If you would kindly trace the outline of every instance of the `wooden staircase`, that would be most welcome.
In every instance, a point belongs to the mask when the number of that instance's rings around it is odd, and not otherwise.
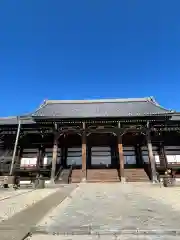
[[[87,182],[119,182],[120,180],[119,178],[117,169],[88,169],[87,172]]]
[[[145,168],[134,168],[130,169],[124,169],[124,173],[126,181],[127,182],[146,182],[150,181],[148,176],[144,169]]]
[[[77,183],[81,182],[82,178],[82,170],[80,169],[74,169],[72,170],[71,179],[72,184],[73,183]]]
[[[117,169],[87,169],[87,182],[120,182],[120,180]],[[147,182],[149,181],[149,177],[148,176],[143,168],[133,168],[131,169],[124,169],[125,178],[127,182]],[[82,178],[82,170],[80,169],[76,169],[72,170],[71,178],[71,182],[73,183],[77,183],[81,182]]]

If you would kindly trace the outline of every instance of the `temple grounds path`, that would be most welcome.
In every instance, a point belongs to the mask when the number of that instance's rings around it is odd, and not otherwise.
[[[7,191],[1,191],[0,194],[0,223],[5,220],[9,219],[10,218],[16,214],[27,208],[32,206],[39,201],[43,199],[57,191],[56,189],[51,189],[35,190],[31,189],[27,190],[23,189],[24,190],[19,190],[15,191],[14,189],[7,189]]]
[[[132,240],[136,239],[153,240],[161,239],[166,240],[170,239],[175,240],[180,239],[180,187],[165,188],[147,183],[128,183],[124,184],[118,183],[87,183],[83,183],[78,186],[74,185],[57,186],[40,190],[25,189],[16,191],[12,190],[0,190],[0,240],[21,240],[29,231],[33,234],[25,239],[28,240],[46,240],[50,239],[55,240],[90,240],[99,239],[108,240],[113,239]]]
[[[180,239],[180,189],[179,187],[167,188],[162,188],[146,183],[135,184],[106,183],[100,184],[96,183],[92,184],[85,184],[83,183],[75,190],[71,197],[66,199],[60,204],[46,215],[37,225],[33,230],[33,235],[28,239],[35,240],[45,240],[50,239],[54,240],[87,239],[102,239],[106,240],[113,239],[169,239]],[[179,236],[173,236],[177,233]]]
[[[76,185],[70,185],[64,186],[56,186],[52,188],[41,189],[33,190],[23,190],[13,191],[9,190],[9,195],[12,195],[8,198],[0,201],[0,240],[19,240],[24,239],[24,237],[39,220],[51,209],[59,204],[70,194],[72,190],[76,188]],[[4,194],[0,194],[0,196]]]

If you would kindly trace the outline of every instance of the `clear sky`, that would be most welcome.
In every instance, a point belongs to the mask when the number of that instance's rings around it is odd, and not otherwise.
[[[139,97],[154,96],[159,103],[167,108],[180,110],[180,0],[174,0],[15,0],[0,0],[0,7],[0,112],[0,116],[17,115],[32,111],[40,105],[44,99],[82,99]]]

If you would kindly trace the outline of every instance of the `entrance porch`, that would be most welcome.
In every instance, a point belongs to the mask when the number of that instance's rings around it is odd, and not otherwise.
[[[117,136],[109,133],[97,134],[94,133],[87,136],[83,147],[82,141],[82,136],[75,134],[71,135],[67,135],[64,140],[65,155],[63,163],[63,168],[72,168],[71,182],[79,182],[83,180],[90,182],[115,182],[120,181],[121,177],[120,165],[121,165],[119,150],[118,145],[118,140]],[[123,141],[124,142],[123,149],[123,162],[124,174],[127,181],[148,181],[149,178],[145,170],[146,166],[143,161],[140,147],[138,144],[138,138],[127,134]],[[83,148],[84,147],[86,152],[83,157]],[[83,169],[85,174],[83,176]],[[85,171],[83,168],[85,165]]]

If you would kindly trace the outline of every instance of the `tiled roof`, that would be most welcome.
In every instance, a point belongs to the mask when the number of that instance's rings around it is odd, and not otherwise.
[[[18,123],[18,117],[12,116],[14,117],[8,117],[0,118],[0,125],[17,125]],[[33,117],[29,117],[27,118],[22,118],[21,121],[22,124],[32,124],[36,122],[31,118]]]
[[[91,100],[73,100],[75,101],[67,100],[47,100],[31,115],[34,117],[44,117],[65,118],[85,118],[96,117],[94,118],[103,117],[120,117],[143,116],[158,115],[171,113],[172,111],[166,109],[162,107],[151,97],[147,98],[137,98],[117,99],[113,99]]]
[[[5,125],[3,124],[9,125],[13,125],[18,123],[17,117],[3,117],[1,118],[0,119],[0,125]]]
[[[174,121],[180,121],[180,113],[176,112],[178,113],[174,113],[172,116],[171,120]]]

